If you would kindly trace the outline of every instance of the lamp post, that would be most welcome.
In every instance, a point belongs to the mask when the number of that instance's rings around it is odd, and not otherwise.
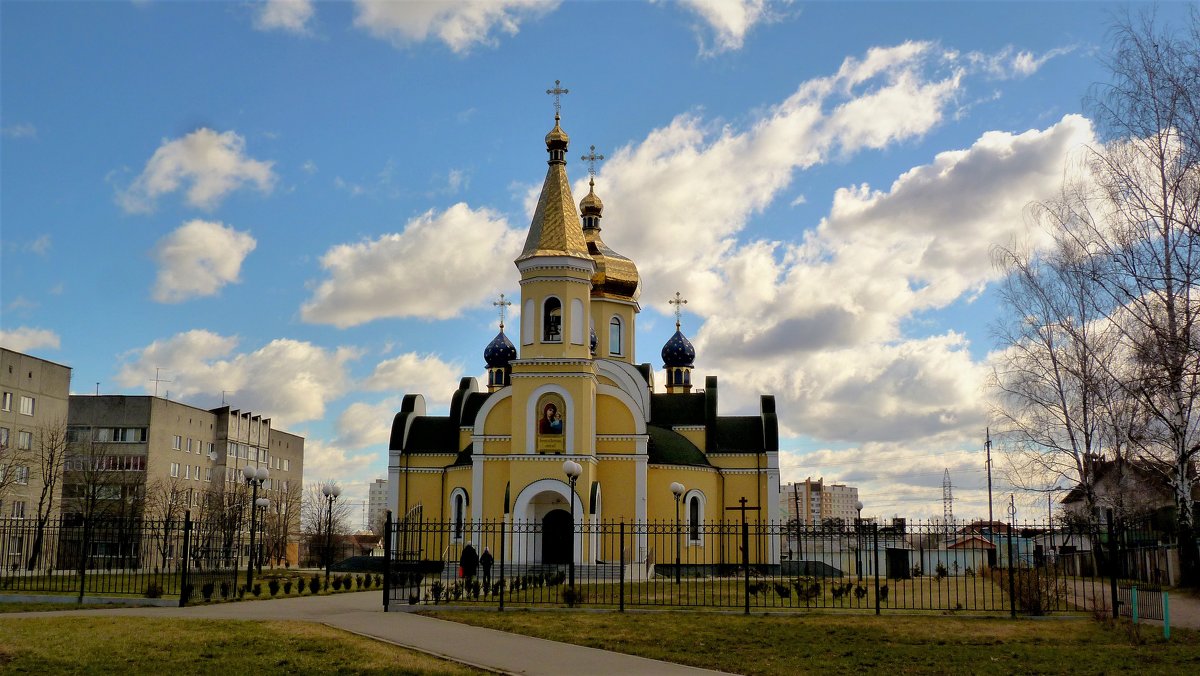
[[[332,535],[332,511],[335,503],[341,492],[341,487],[330,480],[323,485],[321,491],[327,502],[327,522],[326,563],[325,586],[328,589],[331,565]]]
[[[669,486],[675,501],[675,530],[676,534],[675,551],[675,583],[680,585],[680,567],[681,563],[680,556],[681,543],[680,522],[680,516],[679,511],[681,498],[685,490],[684,485],[678,482],[672,482]]]
[[[257,571],[261,576],[262,570],[262,561],[265,548],[265,517],[267,508],[270,503],[269,499],[265,497],[261,497],[255,500],[255,504],[258,509],[256,510],[261,512],[258,517],[259,536],[259,540],[257,556]]]
[[[862,546],[861,531],[862,522],[861,513],[863,506],[861,499],[855,505],[857,513],[856,526],[856,538],[857,542],[856,555],[856,571],[859,583],[861,583],[862,576],[861,565],[861,550]]]
[[[575,525],[574,521],[575,513],[575,497],[576,483],[583,469],[580,464],[571,460],[568,460],[563,463],[563,469],[567,477],[570,488],[570,501],[571,507],[570,511],[571,515],[570,557],[569,568],[569,587],[574,590],[575,572]]]
[[[269,469],[264,466],[255,467],[251,465],[245,465],[242,471],[247,484],[252,487],[250,541],[246,582],[246,587],[248,591],[252,586],[254,561],[256,521],[257,511],[255,507],[258,503],[258,490],[269,477]]]

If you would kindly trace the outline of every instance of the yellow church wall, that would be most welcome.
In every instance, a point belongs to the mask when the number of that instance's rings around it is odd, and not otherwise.
[[[511,430],[512,418],[512,396],[498,400],[490,411],[484,423],[484,435],[502,435],[509,434]]]
[[[417,505],[421,505],[423,509],[422,518],[426,520],[444,520],[445,508],[442,497],[442,471],[434,472],[407,472],[407,483],[404,472],[401,473],[397,488],[401,510],[401,516]]]
[[[596,430],[597,434],[635,434],[635,427],[632,413],[624,403],[613,397],[599,394],[596,399],[596,415],[597,419]]]
[[[588,311],[590,300],[590,272],[566,267],[559,267],[552,270],[533,270],[522,274],[521,291],[523,313],[528,311],[527,302],[532,300],[534,315],[532,322],[527,321],[523,315],[520,354],[521,359],[538,358],[590,358]],[[560,342],[543,342],[543,314],[546,300],[551,297],[557,298],[561,304]],[[574,300],[583,306],[578,318],[572,309]],[[533,335],[525,335],[528,330]]]
[[[565,420],[562,448],[565,454],[570,448],[577,454],[591,453],[594,449],[594,423],[592,403],[595,396],[595,379],[593,374],[587,373],[577,377],[556,377],[539,373],[519,376],[514,367],[513,390],[513,401],[523,403],[511,409],[512,452],[516,454],[527,453],[532,448],[534,452],[538,451],[537,425],[540,414],[537,403],[543,394],[550,392],[565,393],[564,404],[569,410],[563,412]],[[547,386],[553,386],[553,390],[542,389]],[[558,449],[543,449],[553,453]],[[535,402],[532,408],[527,404],[531,401]]]
[[[596,357],[601,358],[613,359],[633,364],[635,357],[635,309],[633,305],[593,297],[591,305],[591,320],[594,324],[597,337]],[[613,353],[610,337],[610,321],[614,315],[620,318],[622,325],[621,345],[619,353]]]
[[[614,439],[598,438],[596,442],[596,450],[598,454],[632,454],[637,452],[637,442],[630,438],[622,437]]]

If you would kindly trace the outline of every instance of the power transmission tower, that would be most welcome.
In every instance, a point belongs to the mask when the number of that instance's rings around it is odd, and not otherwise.
[[[952,484],[948,468],[946,468],[944,473],[943,484],[943,516],[946,529],[946,536],[948,541],[952,539],[955,527],[953,512],[953,507]]]

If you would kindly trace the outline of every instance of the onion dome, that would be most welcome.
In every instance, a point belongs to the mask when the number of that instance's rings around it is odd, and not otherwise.
[[[504,368],[508,366],[510,361],[517,358],[518,354],[515,347],[505,334],[502,329],[493,340],[485,347],[484,354],[485,361],[488,368]]]
[[[675,367],[692,368],[694,364],[695,350],[691,342],[683,334],[678,328],[675,334],[666,342],[661,351],[664,367],[668,368]]]
[[[640,293],[640,276],[636,266],[631,260],[608,247],[601,238],[599,221],[602,217],[603,203],[594,191],[594,180],[590,180],[590,192],[580,202],[583,232],[588,251],[597,266],[592,278],[592,297],[636,301]]]
[[[569,143],[569,135],[560,127],[560,116],[556,112],[555,119],[555,124],[553,128],[545,137],[545,141],[548,151],[561,150],[565,150]]]

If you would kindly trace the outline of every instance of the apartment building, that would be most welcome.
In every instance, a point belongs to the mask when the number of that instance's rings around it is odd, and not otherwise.
[[[68,402],[71,374],[70,367],[0,347],[0,519],[16,519],[35,518],[40,501],[48,507],[52,516],[57,514],[58,486],[44,494],[43,455],[52,450],[61,454],[68,414]]]
[[[376,530],[381,528],[385,520],[388,507],[387,494],[388,483],[387,479],[377,479],[369,485],[367,527],[378,535],[383,535]]]
[[[857,515],[858,489],[844,484],[828,484],[821,478],[814,480],[809,477],[804,481],[785,485],[781,495],[781,511],[786,510],[789,521],[797,520],[804,525],[818,525],[831,521],[839,521],[844,524],[853,523]]]

